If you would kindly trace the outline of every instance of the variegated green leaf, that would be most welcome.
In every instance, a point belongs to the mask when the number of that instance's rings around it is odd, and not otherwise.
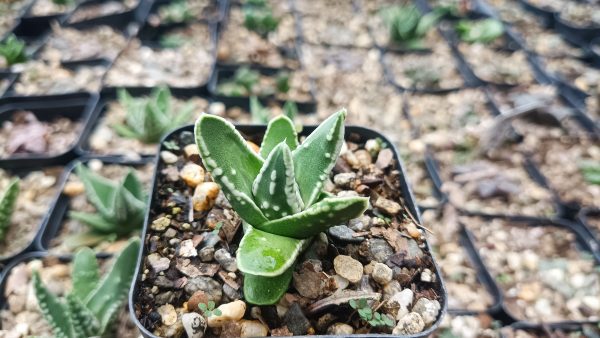
[[[73,294],[68,294],[66,297],[66,304],[68,313],[71,319],[76,337],[92,337],[97,336],[101,333],[98,322],[94,316],[83,304],[81,299]]]
[[[65,305],[53,294],[44,286],[37,271],[35,271],[33,275],[33,284],[35,293],[39,306],[44,317],[48,322],[52,328],[54,336],[57,338],[76,338],[72,322]]]
[[[368,198],[364,197],[337,197],[333,198],[326,198],[303,211],[299,213],[285,217],[262,224],[259,228],[263,231],[273,234],[300,239],[309,238],[323,231],[332,226],[338,225],[361,215],[368,208]]]
[[[294,169],[291,152],[286,143],[282,142],[274,148],[267,158],[253,184],[253,190],[254,200],[261,209],[266,217],[271,220],[300,212],[303,208],[303,203],[296,183],[294,179]]]
[[[334,114],[324,121],[318,128],[313,131],[297,149],[293,151],[293,160],[295,168],[295,174],[302,198],[306,207],[311,206],[318,197],[322,189],[323,183],[328,176],[336,161],[339,155],[343,141],[344,133],[344,122],[346,114],[345,109]]]
[[[140,241],[138,237],[129,241],[128,245],[119,254],[110,270],[100,281],[95,289],[90,293],[85,301],[85,305],[97,318],[100,325],[100,332],[104,332],[109,326],[112,320],[126,300],[128,291],[135,271],[137,259],[140,247]]]
[[[3,239],[11,222],[11,218],[18,196],[20,190],[19,181],[18,179],[13,179],[8,186],[0,198],[0,241]]]
[[[97,285],[99,278],[99,266],[94,251],[91,249],[86,247],[78,250],[74,258],[72,273],[73,287],[72,294],[82,300],[86,299],[89,294]]]
[[[88,200],[104,218],[112,218],[113,214],[110,206],[113,204],[114,194],[117,184],[101,176],[94,173],[81,163],[78,163],[75,169],[77,175],[84,185],[86,196]]]
[[[244,293],[244,298],[248,303],[258,305],[268,305],[277,303],[279,300],[287,290],[293,275],[294,266],[290,266],[285,272],[278,276],[272,277],[267,277],[248,274],[244,274],[244,283],[243,287]]]
[[[257,229],[250,226],[248,231],[244,234],[237,252],[237,259],[238,267],[243,273],[258,276],[272,277],[281,275],[292,266],[303,247],[305,240],[300,240],[268,233]]]
[[[280,143],[285,141],[291,150],[295,150],[298,146],[298,139],[295,127],[292,120],[282,114],[269,122],[261,145],[260,154],[262,158],[267,158],[268,154]]]
[[[263,161],[249,146],[239,133],[235,129],[233,125],[224,119],[215,115],[203,114],[196,123],[195,128],[196,141],[205,167],[209,170],[214,179],[221,187],[230,203],[242,219],[251,224],[256,225],[264,223],[268,220],[252,199],[252,185],[261,168]]]

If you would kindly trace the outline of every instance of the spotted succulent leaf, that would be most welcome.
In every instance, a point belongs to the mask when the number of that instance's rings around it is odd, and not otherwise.
[[[80,298],[72,293],[65,296],[67,309],[69,315],[71,319],[76,337],[91,337],[98,336],[100,332],[100,328],[96,318],[94,316],[83,304],[81,298]]]
[[[140,247],[140,241],[138,237],[129,241],[127,245],[118,256],[109,271],[98,283],[96,288],[92,290],[84,302],[85,306],[92,312],[97,319],[100,326],[100,331],[104,333],[126,299],[129,288],[135,271],[137,258]]]
[[[368,198],[362,197],[336,197],[334,198],[326,198],[303,211],[299,213],[270,221],[260,226],[260,230],[270,233],[293,238],[302,239],[306,239],[326,230],[332,226],[344,223],[353,218],[360,216],[368,208]]]
[[[210,172],[214,179],[221,187],[230,203],[242,219],[251,224],[263,224],[267,219],[252,198],[252,185],[263,164],[263,159],[253,151],[231,123],[220,117],[214,115],[204,114],[196,122],[195,129],[196,141],[204,165]]]
[[[73,286],[72,294],[82,300],[86,299],[89,294],[97,285],[99,278],[99,266],[94,251],[91,249],[86,247],[78,250],[74,258],[72,274]]]
[[[260,149],[260,154],[262,158],[267,158],[270,152],[281,142],[285,142],[291,150],[295,150],[298,146],[298,139],[294,122],[284,115],[280,115],[269,122]]]
[[[55,337],[60,338],[74,338],[76,337],[71,319],[68,313],[66,305],[64,304],[44,286],[37,271],[35,271],[33,275],[33,281],[34,291],[40,308],[44,317],[52,328]]]
[[[279,276],[269,277],[260,276],[248,274],[244,274],[244,299],[249,303],[257,305],[268,305],[276,303],[283,295],[287,290],[293,275],[294,268],[291,266]]]
[[[300,212],[304,206],[296,183],[294,177],[294,169],[291,151],[286,143],[280,142],[271,152],[267,158],[253,184],[253,192],[254,200],[268,219],[278,219],[287,215],[291,215]]]
[[[0,198],[0,241],[3,240],[10,225],[12,215],[20,189],[20,183],[19,179],[13,179],[8,186]]]
[[[279,276],[292,266],[303,247],[306,241],[277,235],[265,232],[249,226],[248,231],[244,234],[237,252],[237,259],[238,267],[243,273],[257,276],[272,277]]]
[[[310,134],[298,148],[293,151],[293,160],[295,168],[295,175],[305,207],[309,207],[315,202],[322,190],[323,183],[327,178],[339,155],[343,141],[344,131],[344,122],[347,110],[343,109],[329,117],[316,129]]]

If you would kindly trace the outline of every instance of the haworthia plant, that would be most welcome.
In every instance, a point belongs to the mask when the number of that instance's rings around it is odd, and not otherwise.
[[[54,335],[58,338],[96,337],[109,336],[109,331],[113,320],[126,299],[127,293],[134,274],[138,252],[140,248],[140,240],[136,238],[130,241],[117,257],[112,267],[102,279],[99,278],[98,264],[92,250],[88,248],[81,249],[76,253],[72,270],[73,290],[62,299],[51,293],[44,285],[37,271],[33,274],[33,282],[35,294],[44,317],[52,327]]]
[[[178,112],[173,107],[171,94],[169,88],[164,86],[155,89],[149,97],[135,98],[131,97],[123,88],[118,91],[119,103],[124,107],[127,113],[126,124],[121,124],[112,126],[121,136],[137,139],[145,143],[155,143],[159,141],[166,132],[180,126],[189,120],[195,107],[191,102],[182,107]]]
[[[82,222],[89,226],[93,233],[103,235],[126,235],[137,229],[141,228],[144,218],[146,199],[141,183],[131,168],[122,182],[114,182],[95,173],[80,163],[75,167],[75,172],[84,185],[87,199],[96,209],[96,213],[79,212],[73,211],[69,212],[69,217]],[[74,242],[79,242],[79,239],[70,239]],[[84,238],[90,234],[82,234]]]
[[[20,190],[19,183],[20,182],[17,178],[11,181],[6,189],[0,197],[0,241],[3,240],[10,225],[12,213],[13,213],[18,195]]]
[[[368,197],[347,197],[341,198],[329,196],[322,188],[339,155],[344,138],[344,122],[347,111],[343,110],[329,117],[300,144],[293,122],[283,114],[269,122],[258,154],[253,151],[232,124],[217,116],[203,114],[195,124],[196,141],[204,164],[222,189],[233,208],[245,222],[245,232],[237,252],[238,267],[245,274],[244,291],[246,301],[260,305],[276,303],[288,288],[296,258],[308,245],[312,237],[332,226],[345,222],[362,214],[368,206]]]
[[[27,61],[26,46],[25,42],[17,38],[13,33],[4,40],[5,41],[0,42],[0,56],[4,58],[6,64],[9,66]]]

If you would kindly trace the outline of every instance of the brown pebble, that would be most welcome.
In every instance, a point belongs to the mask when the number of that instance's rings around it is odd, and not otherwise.
[[[194,188],[204,181],[205,172],[203,168],[197,164],[191,163],[187,163],[181,170],[179,174],[182,180],[190,187]]]
[[[198,147],[196,144],[189,144],[184,147],[184,153],[187,159],[194,162],[199,162],[200,158]]]
[[[217,197],[219,193],[220,189],[219,185],[213,182],[204,182],[196,186],[192,199],[193,207],[195,211],[206,211],[211,209],[214,205]]]
[[[258,154],[260,153],[260,147],[254,143],[250,141],[247,141],[247,143],[254,152]]]
[[[66,183],[63,189],[63,193],[69,197],[74,197],[81,194],[85,191],[85,187],[83,183],[79,181],[71,181]]]
[[[200,303],[208,304],[209,299],[205,292],[199,290],[195,292],[194,292],[187,302],[188,308],[191,311],[199,312],[200,313],[199,307],[198,307]]]

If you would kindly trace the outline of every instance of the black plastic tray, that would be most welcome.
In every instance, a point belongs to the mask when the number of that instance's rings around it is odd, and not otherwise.
[[[379,138],[391,146],[398,164],[401,175],[401,188],[404,198],[404,202],[408,210],[417,221],[421,223],[420,213],[414,201],[414,197],[410,187],[407,182],[403,162],[393,144],[383,135],[373,130],[367,128],[355,126],[346,126],[346,135],[357,134],[364,139]],[[156,337],[140,323],[135,314],[135,310],[134,301],[137,297],[138,292],[138,282],[143,272],[143,263],[147,248],[144,244],[138,258],[136,271],[129,294],[129,309],[131,317],[144,337]],[[440,283],[441,301],[442,307],[437,321],[430,328],[425,331],[413,336],[414,337],[426,337],[436,330],[447,310],[447,295],[438,265],[432,257],[436,276]],[[158,177],[157,173],[162,169],[163,165],[158,156],[155,159],[155,171],[153,181],[153,185],[150,194],[149,205],[144,224],[143,232],[141,237],[145,239],[147,235],[148,225],[150,221],[150,211],[156,202],[156,195],[157,191],[156,186]],[[236,128],[241,132],[249,135],[263,133],[266,129],[266,125],[237,125]],[[163,143],[167,140],[171,139],[183,131],[193,132],[194,126],[190,125],[174,130],[171,134],[165,136],[161,142],[160,150],[165,149]],[[306,135],[317,127],[316,126],[305,126],[301,134]],[[355,335],[352,337],[380,337],[380,334],[365,334],[363,335]],[[341,336],[323,335],[319,337],[339,337]],[[427,250],[430,250],[429,243],[425,241]],[[391,335],[388,337],[396,337]]]
[[[36,244],[47,225],[51,214],[56,206],[62,187],[66,178],[64,170],[57,178],[56,185],[56,191],[55,195],[48,206],[47,212],[40,221],[36,230],[36,235],[31,239],[30,243],[21,250],[21,251],[9,256],[0,257],[0,277],[3,271],[2,265],[9,263],[18,257],[24,254],[38,249]],[[29,173],[34,171],[47,169],[49,167],[38,167],[28,169],[9,170],[10,173],[21,177],[26,175]],[[1,300],[0,304],[2,304]]]
[[[70,22],[71,19],[76,12],[87,7],[100,5],[104,3],[110,2],[113,0],[89,0],[80,3],[64,20],[64,25],[69,27],[78,28],[84,28],[99,25],[107,25],[124,30],[129,24],[134,23],[138,20],[141,13],[148,13],[151,2],[147,0],[138,0],[138,3],[134,7],[121,12],[100,16],[79,21],[74,22]]]
[[[600,26],[578,27],[573,25],[567,21],[562,19],[559,13],[555,13],[554,16],[555,27],[556,31],[562,35],[566,40],[576,45],[581,46],[585,46],[589,44],[592,40],[600,36]]]
[[[63,174],[63,178],[56,201],[55,206],[49,216],[48,221],[42,233],[37,237],[35,245],[37,250],[44,251],[50,250],[50,242],[59,232],[63,225],[63,221],[67,216],[70,198],[62,193],[65,184],[78,163],[86,163],[93,159],[97,159],[106,164],[115,164],[127,166],[141,166],[150,163],[152,159],[143,159],[136,161],[132,161],[124,158],[114,157],[95,158],[93,157],[83,157],[73,161],[67,165]],[[96,256],[103,257],[107,257],[112,254],[100,252]]]
[[[211,0],[215,7],[213,12],[206,16],[197,17],[196,19],[198,19],[213,22],[217,22],[222,21],[225,17],[227,12],[228,6],[228,0]],[[158,13],[160,7],[171,4],[171,0],[157,0],[152,3],[149,9],[149,14],[147,18],[149,20]],[[159,23],[159,26],[175,24],[181,24],[179,23]]]
[[[540,226],[556,226],[567,230],[575,234],[575,240],[580,249],[591,254],[596,264],[600,266],[600,254],[592,252],[588,239],[586,239],[587,235],[586,231],[578,224],[564,220],[554,219],[550,219],[522,216],[508,216],[504,217],[492,216],[479,216],[484,220],[490,220],[496,218],[500,218],[513,223],[523,224],[527,226],[535,227]],[[504,302],[499,312],[493,313],[494,317],[500,319],[505,322],[518,323],[523,327],[534,328],[538,328],[542,325],[540,323],[530,322],[517,317],[510,311]],[[572,325],[591,324],[597,324],[597,321],[578,321],[567,320],[563,321],[544,323],[544,325],[555,327],[567,327]],[[476,254],[479,255],[481,260],[491,277],[491,274],[485,265],[485,262],[478,253],[476,241],[474,235],[464,226],[466,238],[474,249]],[[502,290],[493,278],[492,280],[498,290]]]
[[[593,251],[600,253],[600,230],[597,230],[590,225],[588,220],[590,216],[595,217],[600,217],[600,208],[583,208],[579,213],[577,217],[579,221],[589,234],[590,236],[589,244]]]
[[[0,99],[0,122],[10,119],[14,111],[19,110],[31,110],[39,119],[44,120],[59,116],[80,120],[82,131],[88,123],[92,112],[95,107],[98,100],[98,95],[89,93],[76,93],[63,95],[36,97],[7,97]],[[74,150],[82,135],[80,132],[78,138],[68,150],[60,154],[49,155],[39,154],[19,154],[6,158],[0,159],[0,167],[5,168],[14,168],[35,167],[55,165],[63,165],[75,157]]]
[[[540,20],[543,26],[547,28],[550,28],[554,26],[555,18],[555,11],[550,10],[537,6],[529,1],[527,0],[518,0],[518,1],[524,9],[536,15]]]

